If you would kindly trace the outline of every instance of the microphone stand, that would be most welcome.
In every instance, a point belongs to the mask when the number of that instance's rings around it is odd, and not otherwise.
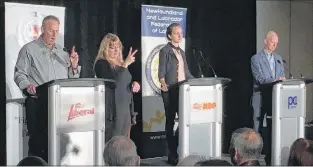
[[[201,67],[195,56],[195,51],[193,48],[193,56],[197,64],[198,68],[198,69],[200,72],[201,73],[200,76],[202,79],[204,77],[203,74]]]
[[[213,73],[215,78],[217,78],[216,72],[215,71],[213,67],[208,63],[204,57],[203,58],[202,52],[203,51],[199,50],[200,55],[205,62],[211,69]]]

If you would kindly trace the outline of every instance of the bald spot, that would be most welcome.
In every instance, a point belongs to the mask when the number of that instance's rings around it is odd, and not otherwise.
[[[115,139],[112,144],[113,148],[118,148],[122,150],[130,150],[132,148],[132,144],[133,144],[131,140],[129,138],[122,136],[120,136],[116,138]]]
[[[273,31],[269,31],[266,35],[266,37],[264,38],[269,39],[275,36],[278,37],[277,33]]]
[[[242,133],[242,136],[250,143],[255,143],[259,142],[260,135],[257,133],[253,131],[244,131],[246,132]]]

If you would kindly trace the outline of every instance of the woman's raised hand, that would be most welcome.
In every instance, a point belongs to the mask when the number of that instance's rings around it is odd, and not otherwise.
[[[135,62],[135,57],[134,56],[138,50],[137,49],[134,51],[132,51],[132,46],[129,51],[128,55],[124,62],[123,66],[126,68],[131,64],[134,62]]]

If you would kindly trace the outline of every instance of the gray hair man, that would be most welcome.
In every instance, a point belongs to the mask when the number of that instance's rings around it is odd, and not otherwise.
[[[187,157],[183,158],[181,162],[179,162],[177,166],[195,166],[195,164],[198,164],[196,163],[204,161],[208,159],[210,159],[200,155],[188,155]]]
[[[258,159],[259,158],[260,158],[263,147],[263,142],[262,138],[259,133],[252,129],[248,128],[240,128],[233,132],[231,139],[229,152],[231,157],[232,162],[234,165],[247,166],[256,166],[260,165]]]
[[[137,153],[137,148],[135,144],[132,140],[125,136],[116,136],[111,139],[108,142],[105,147],[103,155],[105,163],[109,165],[110,166],[139,166],[140,164],[140,158]]]
[[[27,97],[25,101],[27,125],[29,137],[29,154],[43,158],[46,162],[48,159],[48,155],[47,118],[47,113],[44,101],[38,96],[37,87],[52,80],[71,78],[79,78],[81,68],[78,64],[79,57],[73,46],[70,54],[64,51],[63,47],[56,43],[59,32],[60,21],[56,16],[48,15],[43,20],[41,29],[42,33],[39,38],[24,45],[19,52],[15,67],[14,80],[17,85],[26,97]]]

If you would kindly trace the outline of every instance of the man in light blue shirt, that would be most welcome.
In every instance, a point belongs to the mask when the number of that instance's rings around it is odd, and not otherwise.
[[[47,118],[47,109],[43,100],[42,102],[40,97],[36,98],[36,87],[52,80],[58,79],[75,78],[79,78],[80,71],[81,67],[78,64],[78,55],[73,46],[70,55],[62,49],[63,47],[55,43],[57,37],[59,32],[59,26],[60,22],[57,17],[51,15],[44,18],[42,24],[42,34],[38,39],[28,43],[22,47],[19,53],[15,68],[14,81],[27,97],[25,101],[26,115],[27,125],[29,137],[29,148],[28,153],[31,155],[40,157],[47,161],[48,157]]]

